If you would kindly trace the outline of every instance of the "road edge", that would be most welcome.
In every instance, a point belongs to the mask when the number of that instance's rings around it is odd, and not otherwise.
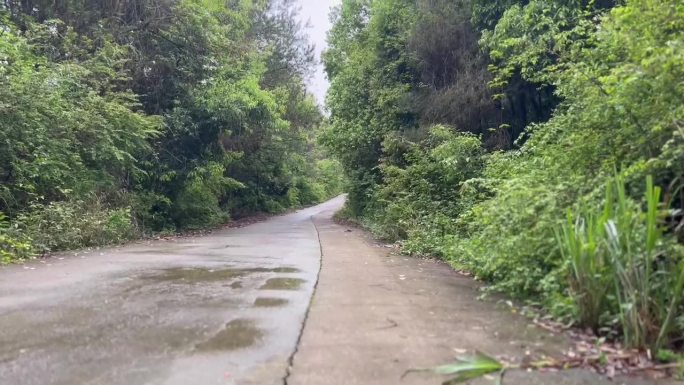
[[[321,240],[319,229],[313,217],[321,213],[310,215],[309,219],[314,227],[319,245],[319,265],[312,291],[311,296],[304,315],[293,351],[288,358],[285,376],[282,379],[283,385],[289,385],[289,380],[291,376],[295,358],[299,350],[305,329],[311,312],[312,304],[316,294],[323,264],[323,246]]]

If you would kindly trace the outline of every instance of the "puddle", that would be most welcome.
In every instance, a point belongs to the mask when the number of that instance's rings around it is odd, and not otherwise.
[[[178,267],[163,270],[162,274],[148,276],[143,278],[159,281],[177,281],[183,283],[210,282],[230,280],[230,279],[242,277],[249,274],[256,273],[265,273],[269,272],[278,273],[295,273],[300,271],[296,268],[288,267],[264,268],[260,267],[254,268],[233,268],[219,269],[193,268]]]
[[[238,289],[243,287],[242,284],[242,282],[238,280],[230,284],[230,287],[234,289]]]
[[[254,305],[256,307],[276,307],[283,306],[288,303],[288,299],[278,298],[260,297],[255,300]]]
[[[263,267],[245,268],[239,269],[235,269],[249,273],[263,273],[267,272],[278,273],[297,273],[301,271],[301,270],[291,267],[282,266],[278,267],[270,268]]]
[[[239,269],[222,269],[218,270],[199,268],[173,268],[164,270],[162,274],[145,277],[148,279],[159,281],[178,281],[187,283],[221,281],[240,277],[245,275],[249,272]]]
[[[295,278],[272,278],[267,280],[265,284],[260,287],[261,290],[298,290],[305,281],[303,279]]]
[[[277,273],[296,273],[300,272],[300,270],[296,268],[290,267],[276,267],[278,268],[269,269],[268,271],[274,272]]]
[[[225,327],[210,339],[195,346],[196,351],[211,351],[234,350],[245,348],[253,345],[263,336],[263,332],[254,325],[254,321],[243,319],[235,319],[226,324]]]

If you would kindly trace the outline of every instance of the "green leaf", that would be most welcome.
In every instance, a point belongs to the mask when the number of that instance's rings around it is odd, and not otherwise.
[[[448,385],[462,383],[472,379],[478,378],[491,373],[502,372],[505,368],[504,364],[493,358],[481,352],[477,352],[469,356],[461,356],[457,357],[457,362],[439,366],[429,369],[412,369],[407,371],[402,377],[412,372],[421,372],[428,371],[442,375],[456,376],[447,380],[442,385]]]

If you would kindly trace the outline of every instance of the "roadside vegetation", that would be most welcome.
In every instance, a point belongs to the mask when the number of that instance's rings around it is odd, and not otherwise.
[[[0,264],[52,251],[122,242],[145,234],[205,228],[225,223],[232,218],[258,212],[275,212],[320,201],[342,191],[340,164],[326,158],[314,148],[316,134],[325,118],[304,86],[315,62],[292,0],[237,1],[201,0],[30,1],[1,0],[0,5]]]
[[[672,0],[579,1],[450,0],[345,0],[333,13],[334,23],[324,61],[332,84],[327,99],[331,117],[321,139],[342,164],[350,180],[349,201],[344,213],[388,240],[399,241],[405,253],[437,256],[491,284],[490,288],[537,306],[566,322],[592,329],[597,335],[623,342],[626,347],[648,349],[653,353],[682,349],[684,330],[684,215],[684,3]]]

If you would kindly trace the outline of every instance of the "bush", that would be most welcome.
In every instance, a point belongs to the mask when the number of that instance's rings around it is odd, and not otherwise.
[[[489,159],[484,175],[486,186],[492,186],[493,197],[478,202],[475,196],[471,200],[475,204],[466,210],[458,221],[457,231],[448,238],[447,253],[450,261],[459,268],[470,270],[478,277],[493,284],[490,289],[504,292],[516,298],[533,298],[544,301],[554,296],[561,287],[558,282],[562,261],[559,257],[553,235],[553,230],[562,217],[564,209],[574,202],[585,186],[574,182],[580,178],[566,174],[557,174],[552,170],[538,170],[524,153],[512,156],[494,156]]]
[[[27,259],[34,255],[34,251],[30,241],[26,239],[17,239],[12,236],[9,223],[6,216],[0,211],[0,264],[6,264],[18,260]]]
[[[342,166],[338,161],[331,159],[321,159],[316,162],[316,179],[318,186],[323,186],[323,197],[328,198],[340,195],[345,189],[347,183],[344,170]]]
[[[221,210],[218,203],[218,198],[209,188],[202,184],[198,183],[189,183],[178,195],[175,199],[173,211],[176,222],[178,228],[193,230],[214,226],[228,221],[229,217],[227,213]]]
[[[454,221],[464,209],[463,184],[466,180],[479,176],[482,169],[482,160],[484,150],[479,139],[472,134],[458,133],[449,127],[437,125],[429,129],[427,138],[419,143],[405,143],[398,138],[388,138],[385,142],[385,147],[393,147],[404,146],[403,167],[391,164],[384,164],[380,167],[383,173],[384,185],[376,191],[368,211],[372,222],[371,228],[379,235],[389,240],[408,239],[409,252],[424,252],[435,251],[434,245],[441,243],[442,239],[453,230]]]
[[[203,166],[199,166],[189,173],[183,187],[174,200],[173,213],[176,224],[179,229],[188,229],[192,230],[215,226],[229,221],[229,214],[220,207],[220,202],[229,192],[244,188],[243,184],[231,178],[225,176],[225,167],[217,162],[211,162]]]
[[[164,232],[175,231],[175,223],[171,220],[172,201],[167,196],[151,192],[140,192],[132,195],[131,200],[131,211],[135,221],[136,225],[140,232]]]
[[[53,202],[46,205],[34,205],[31,211],[20,214],[14,222],[14,233],[28,238],[36,250],[41,253],[86,247],[116,244],[134,238],[137,234],[132,222],[132,217],[129,209],[107,209],[96,199],[91,201]]]
[[[621,325],[624,343],[630,347],[650,347],[656,352],[668,341],[683,331],[676,328],[675,321],[683,315],[682,298],[684,287],[684,251],[671,236],[666,236],[662,230],[666,211],[660,207],[660,188],[654,186],[652,178],[648,176],[645,195],[646,211],[642,210],[639,204],[628,198],[624,180],[619,175],[615,181],[607,186],[603,210],[597,216],[591,209],[583,208],[578,215],[568,211],[567,223],[561,227],[557,237],[563,255],[569,266],[569,284],[572,296],[579,310],[581,323],[599,332],[601,326]]]

